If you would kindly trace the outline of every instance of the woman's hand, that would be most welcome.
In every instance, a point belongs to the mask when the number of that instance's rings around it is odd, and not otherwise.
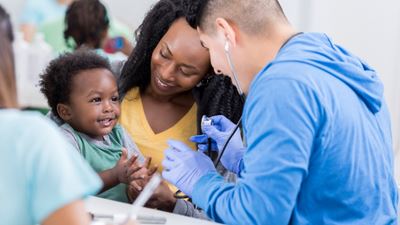
[[[168,185],[164,180],[154,192],[152,196],[148,201],[145,206],[149,208],[152,208],[161,210],[169,212],[172,212],[175,206],[176,202],[176,198],[174,197],[174,193],[169,189]],[[137,188],[131,185],[129,185],[127,192],[129,199],[132,203],[140,193]]]
[[[167,182],[163,181],[155,191],[152,196],[148,201],[146,204],[146,207],[158,209],[163,211],[172,212],[175,206],[177,200],[174,196],[174,194],[169,188]]]

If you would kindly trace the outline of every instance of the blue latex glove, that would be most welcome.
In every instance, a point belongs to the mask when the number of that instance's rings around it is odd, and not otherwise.
[[[209,117],[213,120],[213,125],[205,125],[202,127],[203,135],[191,136],[190,140],[197,143],[199,150],[204,151],[208,148],[207,138],[209,137],[216,143],[218,151],[221,151],[232,130],[234,129],[236,125],[224,116],[220,115]],[[228,170],[237,174],[241,171],[241,164],[242,158],[246,149],[243,144],[239,128],[233,136],[229,142],[224,153],[221,158],[221,162]],[[213,146],[212,149],[216,149]]]
[[[168,141],[169,147],[165,152],[165,157],[162,163],[163,169],[162,176],[168,181],[173,184],[177,187],[183,192],[191,198],[193,189],[193,188],[199,179],[206,174],[210,172],[216,172],[214,165],[210,158],[203,153],[202,152],[194,151],[183,143],[179,141],[170,140]]]

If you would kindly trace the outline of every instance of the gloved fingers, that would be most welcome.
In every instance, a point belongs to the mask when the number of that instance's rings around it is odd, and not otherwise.
[[[175,173],[177,172],[174,173],[174,171],[167,170],[163,170],[162,173],[162,177],[166,180],[172,184],[176,184],[177,181]]]
[[[218,115],[210,117],[212,119],[214,126],[216,126],[222,131],[226,131],[232,129],[235,125],[235,123],[234,123],[224,116],[222,115]]]
[[[206,144],[199,144],[198,146],[198,150],[202,152],[209,150],[208,149],[208,145]]]
[[[217,142],[212,141],[211,146],[210,146],[207,144],[199,144],[198,146],[198,150],[204,153],[205,151],[209,150],[209,147],[211,147],[211,151],[215,151],[216,152],[218,151],[218,147],[216,143]]]
[[[203,134],[199,135],[195,135],[191,137],[190,138],[189,140],[196,143],[200,144],[201,143],[207,143],[208,137],[207,135]]]
[[[170,147],[164,151],[165,159],[167,159],[171,161],[175,161],[175,160],[179,159],[179,154],[180,152],[175,149],[174,149]]]
[[[168,144],[170,147],[170,148],[174,149],[179,152],[184,152],[191,151],[193,150],[184,143],[183,142],[170,139],[169,141],[168,139]]]
[[[222,131],[218,129],[214,126],[213,125],[211,126],[204,126],[203,131],[204,135],[205,134],[212,139],[217,142],[221,141],[221,137],[224,137],[224,131]]]
[[[176,162],[178,161],[172,161],[166,158],[162,161],[162,165],[164,169],[165,170],[169,171],[170,170],[177,167],[180,164]]]

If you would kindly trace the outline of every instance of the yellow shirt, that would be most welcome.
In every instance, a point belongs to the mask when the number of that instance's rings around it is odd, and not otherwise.
[[[197,133],[196,120],[197,105],[193,104],[191,108],[175,125],[160,133],[155,134],[151,128],[146,118],[142,102],[139,91],[139,88],[132,88],[125,96],[121,105],[121,112],[120,123],[128,132],[144,156],[152,156],[152,165],[158,165],[160,173],[162,169],[161,163],[164,157],[164,152],[168,146],[167,141],[171,139],[179,140],[185,143],[193,149],[195,149],[195,144],[188,139]],[[162,112],[159,112],[159,119],[163,119]]]

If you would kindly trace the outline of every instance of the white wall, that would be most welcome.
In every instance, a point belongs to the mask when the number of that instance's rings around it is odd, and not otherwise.
[[[378,1],[374,0],[337,0],[333,1],[329,0],[281,0],[282,5],[290,20],[299,30],[324,32],[331,36],[338,43],[365,60],[376,69],[385,86],[385,95],[392,118],[393,142],[395,153],[395,171],[398,182],[400,183],[400,76],[400,1],[396,0],[382,0]]]
[[[101,0],[106,5],[109,10],[110,14],[114,17],[130,26],[134,30],[138,26],[139,26],[144,17],[145,14],[150,8],[157,0]]]

